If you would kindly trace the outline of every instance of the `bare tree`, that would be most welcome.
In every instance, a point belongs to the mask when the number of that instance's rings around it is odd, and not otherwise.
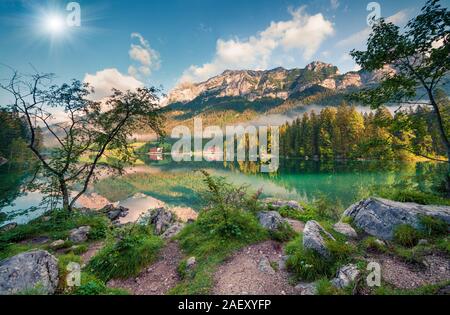
[[[113,90],[111,96],[102,102],[91,101],[89,96],[93,93],[93,89],[77,80],[60,86],[50,85],[54,75],[37,73],[30,76],[24,76],[15,71],[7,84],[0,84],[1,87],[12,95],[13,103],[9,106],[11,110],[16,111],[26,120],[29,131],[29,141],[28,146],[40,162],[40,169],[38,170],[45,179],[38,187],[49,196],[61,199],[64,209],[72,210],[76,202],[87,190],[89,185],[95,177],[95,171],[102,159],[107,157],[108,152],[114,152],[114,158],[104,166],[109,170],[121,172],[126,164],[132,162],[134,158],[133,151],[128,142],[129,138],[135,131],[149,128],[161,136],[163,118],[160,113],[158,91],[154,88],[145,88],[124,92]],[[56,147],[41,149],[36,136],[39,128],[56,142]],[[56,113],[63,114],[63,119],[56,120]]]

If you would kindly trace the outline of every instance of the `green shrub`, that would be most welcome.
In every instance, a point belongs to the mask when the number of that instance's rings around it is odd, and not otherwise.
[[[416,229],[409,225],[405,224],[396,227],[394,231],[394,241],[400,245],[407,247],[412,247],[416,246],[420,238],[420,234]]]
[[[387,248],[386,247],[383,243],[380,243],[378,239],[372,236],[365,238],[364,241],[362,243],[363,248],[367,251],[372,251],[382,253],[386,252]]]
[[[428,236],[436,236],[447,235],[448,231],[448,223],[438,218],[433,217],[429,216],[421,216],[420,219],[420,223],[423,228],[425,232]]]
[[[112,288],[108,288],[102,281],[98,280],[91,280],[77,288],[73,293],[75,295],[96,296],[101,295],[128,295],[129,293],[125,290]]]
[[[289,256],[289,257],[286,263],[287,268],[294,273],[295,277],[299,280],[312,281],[325,277],[329,277],[333,275],[333,267],[332,269],[333,261],[330,259],[326,259],[314,251],[304,249],[302,243],[302,236],[300,235],[286,245],[285,251]]]
[[[283,222],[278,228],[276,231],[270,231],[269,233],[271,238],[276,241],[281,242],[286,242],[292,240],[296,235],[297,234],[287,222]]]
[[[384,198],[401,202],[410,202],[425,205],[431,205],[435,204],[440,205],[450,205],[450,201],[447,199],[431,193],[427,193],[419,191],[404,189],[400,189],[393,187],[384,188],[376,194]]]
[[[317,281],[316,284],[317,291],[317,295],[327,296],[336,295],[343,295],[344,293],[343,291],[333,286],[330,281],[326,278],[324,278]]]
[[[326,242],[326,247],[330,253],[331,257],[336,261],[344,262],[345,261],[356,251],[355,247],[351,244],[340,241],[333,241],[329,240],[327,241]]]
[[[148,230],[140,226],[134,226],[119,231],[119,235],[115,237],[119,240],[112,240],[88,263],[87,270],[102,280],[105,281],[116,278],[126,278],[136,276],[140,272],[142,268],[156,259],[159,251],[164,242],[159,238],[150,234]]]

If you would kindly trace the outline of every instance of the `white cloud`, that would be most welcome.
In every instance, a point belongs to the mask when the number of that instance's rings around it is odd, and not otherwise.
[[[291,19],[286,21],[272,22],[269,27],[253,36],[246,39],[233,38],[228,40],[218,39],[216,45],[216,52],[213,60],[200,66],[194,65],[185,70],[179,82],[197,82],[205,80],[226,70],[245,69],[266,69],[281,59],[275,56],[275,51],[282,50],[287,60],[301,57],[306,60],[310,59],[318,50],[325,39],[334,34],[333,24],[329,21],[320,13],[311,16],[307,14],[304,7],[301,7],[296,10],[290,9]],[[278,66],[284,65],[279,63]]]
[[[137,33],[132,33],[131,36],[132,39],[137,39],[139,43],[137,44],[131,44],[129,52],[130,59],[134,61],[139,65],[131,65],[128,70],[128,73],[135,78],[139,78],[140,76],[147,77],[151,74],[152,70],[159,69],[160,65],[160,58],[159,53],[151,48],[149,43],[141,34]]]
[[[339,8],[340,5],[339,0],[330,0],[330,2],[331,8],[335,10]]]
[[[144,87],[143,83],[132,76],[122,74],[118,70],[114,68],[110,68],[99,71],[95,74],[86,74],[84,78],[84,82],[90,84],[94,88],[95,92],[93,96],[94,100],[101,100],[108,96],[112,94],[112,89],[116,89],[121,91],[134,90],[140,87]]]

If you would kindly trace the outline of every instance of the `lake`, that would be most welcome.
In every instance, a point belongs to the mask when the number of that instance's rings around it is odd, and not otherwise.
[[[416,189],[426,192],[431,191],[433,185],[445,174],[446,164],[425,162],[415,163],[371,162],[364,161],[344,162],[319,162],[290,159],[282,159],[277,173],[269,174],[259,173],[259,163],[245,162],[173,162],[169,156],[159,157],[142,156],[141,159],[145,165],[138,168],[134,174],[104,179],[94,185],[90,190],[107,198],[112,202],[124,200],[138,193],[142,193],[162,201],[171,206],[191,207],[197,210],[201,208],[202,202],[200,195],[204,188],[201,174],[196,170],[205,169],[215,175],[225,177],[229,181],[237,185],[248,185],[250,190],[256,191],[262,189],[264,197],[270,197],[311,202],[320,197],[327,197],[341,210],[381,189],[390,187]],[[3,165],[0,169],[0,202],[1,212],[10,215],[9,221],[24,223],[40,215],[45,209],[38,206],[42,197],[38,192],[28,193],[20,191],[21,176],[12,175]]]

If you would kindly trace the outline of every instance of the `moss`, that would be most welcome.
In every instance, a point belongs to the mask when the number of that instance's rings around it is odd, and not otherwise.
[[[398,244],[410,248],[416,246],[420,238],[420,233],[413,227],[409,225],[405,224],[396,227],[394,231],[394,241]]]
[[[114,238],[108,241],[107,245],[90,261],[86,269],[103,281],[107,281],[116,278],[126,278],[136,276],[144,266],[150,263],[156,259],[160,249],[163,245],[163,241],[159,238],[150,234],[149,230],[141,226],[131,226],[118,231]]]

